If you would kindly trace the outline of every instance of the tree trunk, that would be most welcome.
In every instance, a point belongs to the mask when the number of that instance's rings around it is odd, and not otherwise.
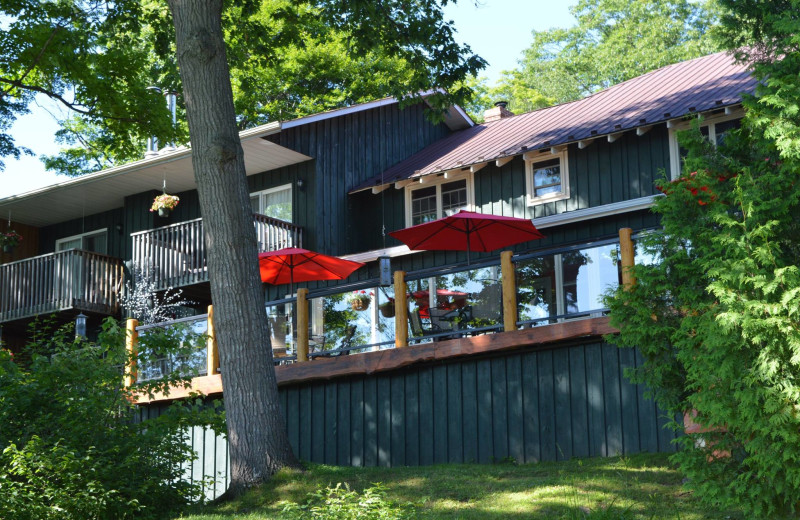
[[[221,22],[222,0],[168,0],[175,26],[178,63],[182,80],[192,149],[193,166],[204,223],[208,260],[208,270],[215,313],[215,327],[221,363],[230,455],[232,494],[262,482],[282,467],[299,465],[291,449],[279,400],[270,343],[270,338],[257,262],[257,247],[247,187],[243,153],[236,126],[232,92]]]

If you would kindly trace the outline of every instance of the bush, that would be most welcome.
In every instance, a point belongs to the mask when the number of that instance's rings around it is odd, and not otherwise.
[[[133,401],[135,391],[163,388],[168,383],[159,381],[140,389],[123,388],[121,367],[128,361],[124,349],[124,331],[112,320],[107,320],[97,343],[73,340],[67,330],[36,338],[27,350],[14,358],[6,352],[0,351],[0,505],[0,517],[7,520],[92,519],[153,519],[166,517],[190,502],[200,498],[200,484],[182,481],[183,469],[195,456],[184,438],[188,425],[205,423],[218,416],[211,409],[199,413],[197,404],[174,406],[157,418],[142,420]]]
[[[637,347],[646,362],[628,372],[635,382],[646,383],[661,407],[673,417],[692,412],[701,428],[677,439],[682,449],[673,457],[699,497],[714,508],[740,507],[751,518],[773,518],[800,512],[800,328],[798,322],[800,303],[800,191],[796,185],[800,159],[781,158],[774,143],[746,125],[741,131],[726,134],[724,144],[715,149],[698,134],[682,143],[690,150],[684,175],[676,181],[659,184],[665,195],[657,204],[664,230],[639,240],[648,254],[659,262],[636,266],[637,285],[619,289],[608,301],[612,323],[622,331],[608,339],[622,347]]]
[[[334,487],[319,488],[315,493],[309,493],[309,499],[304,506],[293,503],[286,506],[283,511],[284,517],[291,520],[401,520],[409,518],[414,514],[409,505],[401,506],[387,499],[385,488],[378,484],[366,489],[361,494],[350,489],[348,485],[339,483]]]

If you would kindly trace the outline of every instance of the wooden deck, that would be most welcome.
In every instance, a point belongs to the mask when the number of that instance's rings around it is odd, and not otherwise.
[[[465,356],[486,354],[522,348],[535,348],[587,337],[597,337],[619,331],[609,325],[608,317],[570,321],[528,329],[447,340],[406,347],[352,355],[277,366],[275,368],[278,385],[282,386],[343,377],[367,375],[394,370],[418,363],[445,360]],[[184,398],[195,391],[207,395],[222,394],[223,386],[221,374],[193,378],[191,388],[176,388],[167,395],[158,394],[150,398],[144,395],[140,396],[137,402],[143,404]]]
[[[123,265],[121,259],[86,251],[74,249],[39,256],[0,265],[0,323],[71,309],[113,315],[118,309],[118,297],[123,285]]]

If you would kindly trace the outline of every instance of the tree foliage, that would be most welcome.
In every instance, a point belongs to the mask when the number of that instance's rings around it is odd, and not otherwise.
[[[713,0],[694,2],[687,0],[644,0],[632,2],[627,0],[581,0],[570,10],[577,20],[577,25],[566,29],[558,28],[533,32],[533,43],[524,51],[519,70],[505,72],[496,92],[511,99],[510,109],[521,112],[539,108],[543,102],[560,103],[576,100],[597,91],[667,65],[713,52],[717,47],[707,33],[716,20]]]
[[[138,2],[98,2],[90,0],[39,1],[35,0],[3,0],[0,5],[4,28],[0,35],[0,112],[3,116],[0,126],[0,151],[3,155],[19,156],[19,151],[8,131],[16,116],[24,113],[36,94],[46,95],[72,110],[84,125],[91,127],[100,126],[110,135],[116,136],[114,142],[104,142],[103,146],[131,155],[134,149],[141,150],[139,136],[153,134],[169,140],[175,135],[163,101],[146,89],[153,79],[149,48],[139,39],[142,7]]]
[[[796,5],[778,15],[771,4],[729,1],[724,30],[735,44],[752,43],[752,48],[738,50],[740,56],[756,60],[755,74],[763,83],[758,97],[746,100],[747,113],[741,130],[728,133],[719,148],[706,141],[697,131],[682,140],[689,151],[681,178],[658,185],[666,195],[655,207],[662,217],[663,231],[643,238],[640,244],[654,261],[635,268],[637,284],[629,290],[620,289],[608,301],[613,322],[622,332],[610,340],[624,347],[639,347],[647,362],[630,373],[635,381],[646,383],[661,406],[672,414],[692,414],[702,430],[680,438],[682,449],[675,457],[692,486],[708,504],[740,507],[752,518],[771,518],[800,512],[800,293],[800,197],[796,132],[800,120],[796,108],[800,99],[796,64]],[[763,21],[746,30],[743,22],[758,18]],[[755,8],[763,9],[760,19]]]
[[[740,61],[751,64],[754,74],[761,82],[757,92],[757,105],[751,104],[751,121],[764,135],[775,143],[783,157],[800,158],[800,82],[796,80],[800,67],[800,19],[797,15],[800,10],[800,0],[776,0],[765,3],[757,0],[718,0],[725,10],[717,33]]]
[[[153,419],[139,420],[132,389],[123,387],[120,366],[128,361],[123,348],[124,332],[111,320],[106,322],[98,343],[70,339],[72,332],[68,330],[38,334],[24,352],[13,355],[0,349],[0,517],[12,520],[154,519],[167,517],[190,502],[201,498],[201,483],[184,480],[184,468],[195,456],[185,438],[186,428],[193,424],[220,421],[212,409],[195,408],[187,403]],[[135,388],[145,392],[165,389],[167,381],[163,380]],[[156,341],[153,334],[154,345],[164,348],[165,342]],[[179,380],[174,377],[169,381],[176,384]]]
[[[451,25],[443,22],[439,2],[427,2],[410,8],[401,1],[375,4],[364,2],[267,0],[243,2],[226,2],[222,17],[239,129],[249,128],[269,121],[286,120],[388,96],[403,98],[434,89],[445,89],[448,94],[434,96],[435,107],[442,108],[444,101],[466,102],[473,93],[461,80],[486,65],[484,61],[453,41]],[[161,143],[187,144],[188,139],[183,100],[179,98],[179,123],[172,127],[160,95],[146,87],[155,85],[166,91],[182,91],[175,56],[174,31],[166,4],[156,0],[124,1],[93,10],[94,2],[71,0],[60,3],[77,26],[69,41],[48,41],[51,27],[60,23],[46,3],[31,2],[23,8],[36,14],[35,19],[22,22],[20,2],[4,2],[5,14],[16,19],[4,53],[9,77],[23,76],[27,66],[44,80],[37,85],[15,83],[16,104],[0,104],[0,109],[11,115],[24,112],[33,92],[42,92],[79,110],[63,122],[55,138],[66,147],[57,155],[43,158],[47,168],[71,176],[142,158],[146,138],[156,135]],[[58,56],[59,45],[81,49],[81,59],[68,65],[76,71],[67,77],[61,71],[68,64]],[[44,58],[56,55],[52,68],[43,68],[32,52],[39,50]],[[9,140],[7,153],[19,153]],[[359,20],[372,16],[369,26]],[[49,80],[62,74],[60,84]]]

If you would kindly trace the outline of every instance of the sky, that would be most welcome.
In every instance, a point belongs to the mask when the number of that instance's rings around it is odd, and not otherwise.
[[[461,0],[456,4],[449,3],[445,9],[445,18],[453,20],[457,31],[456,38],[462,43],[468,44],[473,51],[490,63],[481,75],[487,77],[490,85],[494,84],[504,70],[515,69],[523,51],[532,41],[531,30],[547,30],[552,27],[568,27],[576,22],[569,12],[569,7],[575,1],[557,0]],[[21,159],[5,158],[6,170],[0,173],[0,198],[27,192],[47,185],[65,181],[65,177],[46,172],[38,156],[56,154],[59,147],[54,141],[54,135],[59,127],[51,112],[64,117],[64,112],[46,99],[40,99],[39,106],[31,105],[31,113],[18,119],[11,131],[18,145],[30,148],[37,156],[25,156]]]

